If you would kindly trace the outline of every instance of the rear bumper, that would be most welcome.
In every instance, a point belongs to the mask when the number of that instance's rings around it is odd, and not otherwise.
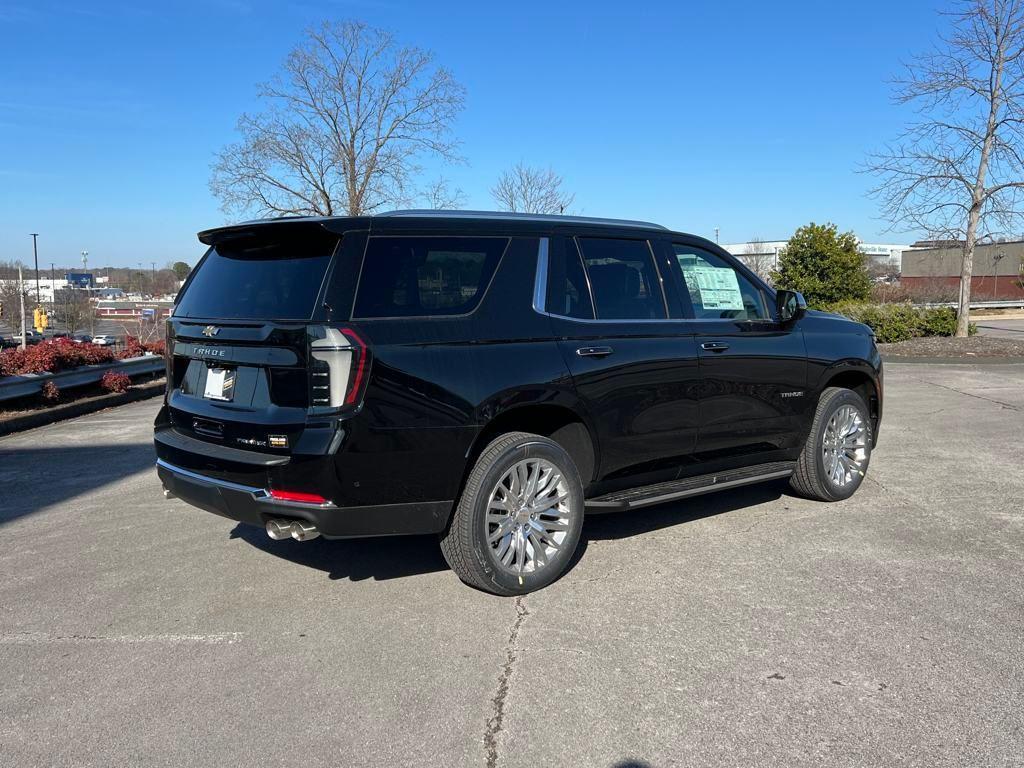
[[[445,528],[452,506],[450,501],[428,502],[355,507],[340,507],[330,503],[318,505],[277,500],[270,497],[266,489],[245,485],[207,476],[171,463],[163,459],[157,459],[157,472],[165,488],[188,504],[233,520],[262,527],[270,518],[285,518],[310,522],[325,538],[338,538],[437,533]]]

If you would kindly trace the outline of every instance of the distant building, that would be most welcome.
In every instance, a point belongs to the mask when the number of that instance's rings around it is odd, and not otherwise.
[[[55,295],[68,287],[68,282],[64,279],[52,279],[48,277],[41,277],[39,280],[39,293],[36,297],[36,283],[33,276],[26,275],[24,282],[25,288],[29,295],[27,300],[30,302],[34,299],[37,303],[50,304],[54,303]]]
[[[778,254],[787,246],[788,241],[749,241],[751,242],[725,244],[721,247],[741,260],[757,272],[764,273],[778,267]],[[911,246],[899,244],[888,244],[860,242],[858,247],[861,252],[870,258],[872,265],[893,274],[899,274],[901,270],[902,253]]]
[[[1024,299],[1024,240],[978,244],[974,252],[971,293],[974,300],[1011,300]],[[962,244],[954,241],[933,242],[914,243],[912,248],[904,251],[901,284],[909,288],[939,296],[944,292],[951,294],[958,290],[962,260]]]

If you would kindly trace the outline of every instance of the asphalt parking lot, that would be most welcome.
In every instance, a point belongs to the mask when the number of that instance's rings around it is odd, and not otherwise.
[[[977,319],[976,324],[980,335],[1011,339],[1024,339],[1024,317],[1014,315],[1010,317],[985,317]]]
[[[673,766],[1024,765],[1024,366],[889,365],[886,372],[886,416],[867,482],[851,501],[829,506],[789,496],[783,484],[737,490],[661,508],[587,520],[582,554],[571,571],[551,588],[514,601],[469,590],[449,572],[431,538],[304,543],[269,541],[265,534],[161,498],[149,438],[154,400],[0,439],[0,765],[252,766],[257,765]]]

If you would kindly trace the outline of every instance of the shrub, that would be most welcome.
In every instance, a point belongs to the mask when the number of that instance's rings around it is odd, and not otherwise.
[[[861,302],[840,302],[827,308],[828,310],[865,324],[871,327],[879,343],[892,343],[925,336],[954,336],[956,329],[956,311],[950,307],[927,308],[914,306],[908,303],[894,304],[873,304]],[[976,325],[971,324],[969,330],[970,335],[976,334]]]
[[[166,352],[166,343],[163,339],[151,342],[147,342],[143,344],[145,350],[155,355],[164,356]]]
[[[110,362],[114,359],[113,353],[108,349],[91,344],[79,344],[65,338],[42,341],[39,345],[30,346],[23,350],[19,348],[0,351],[0,376],[64,371],[86,365]]]
[[[116,393],[122,393],[127,391],[131,384],[129,376],[123,373],[114,371],[108,371],[103,376],[100,382],[101,387],[109,392]]]
[[[47,381],[43,384],[41,393],[44,400],[48,403],[56,403],[60,398],[60,391],[56,384],[52,381]]]
[[[125,339],[125,347],[117,358],[124,359],[135,358],[145,354],[146,349],[137,337],[127,335]]]
[[[771,276],[775,287],[801,291],[811,307],[820,308],[842,301],[865,301],[869,296],[872,284],[865,256],[859,252],[857,239],[852,232],[839,233],[835,224],[820,225],[812,223],[797,230],[779,255],[778,269]]]

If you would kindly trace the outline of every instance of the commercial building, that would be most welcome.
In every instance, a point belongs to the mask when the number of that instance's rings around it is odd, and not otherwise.
[[[755,240],[741,243],[723,244],[723,248],[744,262],[756,272],[763,275],[778,267],[778,255],[787,245],[789,241],[765,241]],[[900,274],[903,252],[911,246],[900,244],[867,243],[860,242],[857,249],[870,258],[872,266],[889,274]]]
[[[977,245],[974,252],[971,293],[973,300],[1011,300],[1024,299],[1024,241],[1005,241]],[[954,297],[958,291],[962,260],[962,244],[955,242],[941,243],[917,243],[903,253],[902,285],[923,295],[938,299]]]

